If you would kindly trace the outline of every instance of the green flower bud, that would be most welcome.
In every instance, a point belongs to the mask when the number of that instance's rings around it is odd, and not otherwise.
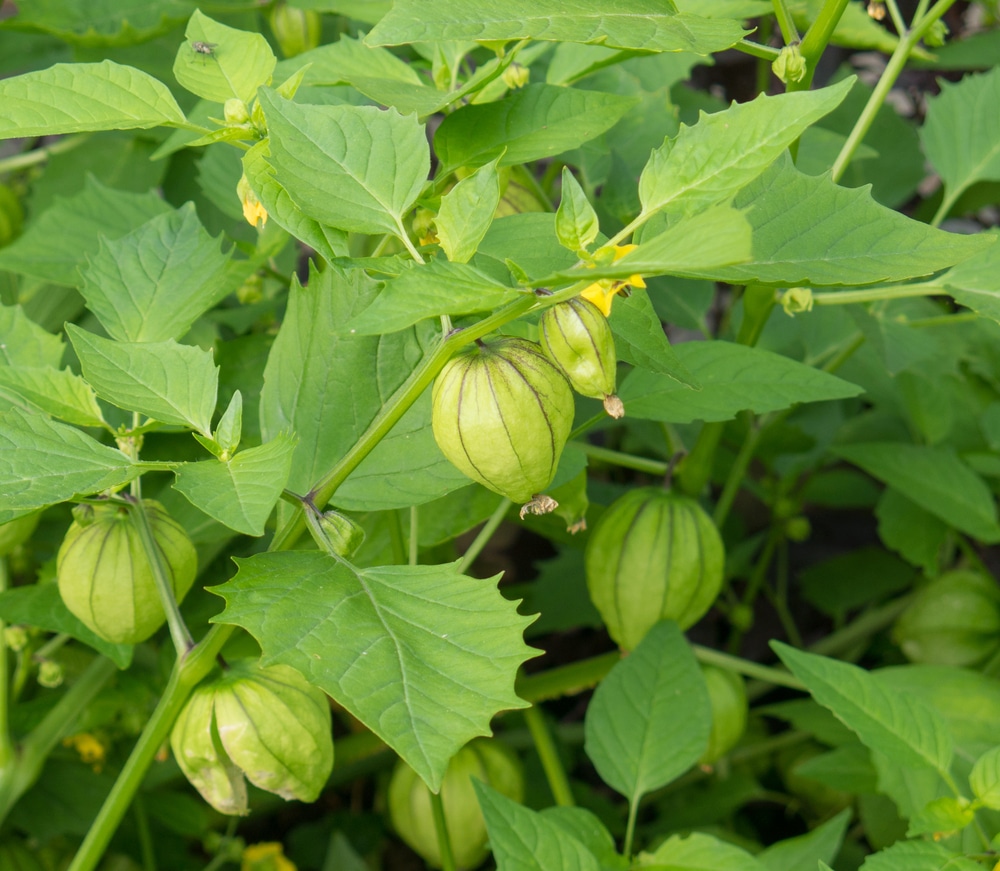
[[[62,685],[65,675],[62,665],[51,660],[44,660],[39,666],[37,679],[40,686],[47,688],[56,688]]]
[[[56,571],[59,590],[66,607],[87,626],[105,640],[117,643],[136,644],[149,638],[165,620],[152,569],[137,531],[125,507],[110,504],[93,506],[92,521],[85,526],[76,521],[69,528],[58,553]],[[170,584],[178,601],[182,600],[192,585],[197,569],[197,554],[184,529],[155,501],[145,500],[144,505]]]
[[[190,699],[174,727],[170,743],[182,771],[210,804],[225,814],[243,814],[247,812],[244,776],[253,784],[288,800],[315,801],[331,773],[334,755],[329,707],[325,694],[307,682],[296,669],[281,664],[262,668],[249,661],[232,664],[222,678],[198,690]]]
[[[585,570],[591,599],[603,618],[611,636],[623,649],[630,650],[637,646],[650,628],[661,619],[673,619],[684,629],[698,621],[713,603],[721,588],[725,557],[723,543],[711,519],[694,499],[656,487],[634,489],[614,502],[599,519],[587,543],[585,554]]]
[[[786,84],[802,82],[807,73],[807,64],[801,53],[800,46],[796,43],[782,48],[777,59],[772,64],[772,70],[777,78]]]
[[[364,541],[366,536],[364,529],[348,517],[333,510],[329,510],[320,515],[319,523],[322,530],[333,549],[338,555],[348,559],[355,554]]]
[[[490,343],[482,343],[449,361],[434,384],[432,422],[434,437],[442,452],[459,470],[488,488],[523,505],[521,515],[555,509],[555,500],[536,498],[551,483],[571,429],[574,412],[573,394],[564,376],[535,343],[519,338],[502,338]]]
[[[575,390],[582,395],[601,399],[608,414],[615,418],[624,416],[624,406],[615,394],[617,359],[613,336],[607,320],[596,305],[580,296],[547,309],[540,319],[540,343],[547,356],[559,367]]]
[[[995,579],[971,570],[955,570],[941,576],[922,589],[897,621],[893,634],[895,640],[909,659],[915,662],[970,667],[981,664],[1000,649],[1000,588]]]
[[[711,665],[702,665],[701,669],[706,681],[712,714],[712,726],[707,749],[700,759],[701,764],[711,765],[726,754],[739,742],[746,728],[749,709],[743,678],[737,674]]]
[[[297,8],[280,1],[272,8],[269,18],[269,23],[284,57],[290,58],[315,48],[320,44],[322,25],[321,18],[316,11]]]
[[[440,792],[450,841],[456,866],[461,869],[470,869],[480,865],[486,856],[487,831],[472,782],[473,777],[485,782],[505,796],[519,802],[523,799],[523,774],[517,757],[502,743],[485,739],[475,739],[459,751],[449,763],[443,779]],[[433,868],[441,868],[441,856],[434,823],[430,790],[409,766],[400,760],[393,773],[388,790],[388,809],[393,826],[404,841]]]

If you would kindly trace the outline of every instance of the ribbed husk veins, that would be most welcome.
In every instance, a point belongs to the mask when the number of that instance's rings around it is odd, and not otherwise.
[[[279,665],[262,668],[251,662],[238,662],[231,665],[223,678],[198,689],[185,706],[172,731],[171,746],[179,767],[207,801],[220,812],[239,815],[247,812],[245,779],[288,800],[316,801],[331,772],[334,758],[329,705],[325,695],[289,666]]]
[[[617,359],[613,337],[607,320],[597,307],[587,300],[578,297],[548,308],[540,319],[540,343],[547,356],[559,367],[576,391],[582,395],[602,399],[614,395],[616,384],[616,369]]]
[[[60,594],[67,608],[94,632],[107,641],[132,644],[147,640],[166,620],[151,567],[138,532],[124,507],[110,505],[96,505],[92,521],[83,526],[74,521],[67,532],[57,556],[57,577]],[[178,601],[182,600],[192,585],[197,570],[197,553],[185,531],[157,501],[144,500],[145,509],[171,586]]]
[[[923,587],[897,622],[892,635],[907,657],[913,662],[968,667],[978,665],[1000,650],[1000,586],[993,577],[969,570],[956,570],[947,573]]]
[[[432,425],[435,438],[444,455],[461,471],[488,488],[519,503],[527,502],[550,485],[572,426],[574,403],[568,381],[535,343],[519,338],[504,338],[482,344],[448,362],[434,384]]]
[[[471,779],[478,778],[505,796],[519,802],[523,799],[524,783],[522,768],[516,756],[504,745],[488,739],[476,739],[460,750],[450,762],[444,775],[440,792],[455,863],[460,870],[478,867],[486,856],[487,831]],[[388,790],[388,809],[393,826],[402,839],[433,868],[441,868],[441,854],[434,824],[430,790],[412,769],[401,760],[394,770]]]
[[[585,552],[585,567],[589,592],[613,639],[625,650],[633,649],[655,623],[662,619],[673,619],[684,629],[698,621],[713,603],[721,588],[724,564],[724,547],[712,520],[694,500],[656,487],[634,489],[609,506],[591,533]]]
[[[701,669],[707,686],[711,709],[712,723],[708,746],[699,761],[702,764],[711,765],[731,750],[738,743],[746,728],[748,716],[748,702],[743,679],[740,675],[714,666],[702,665]]]

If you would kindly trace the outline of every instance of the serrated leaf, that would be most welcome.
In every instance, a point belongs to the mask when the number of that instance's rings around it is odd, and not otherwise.
[[[431,166],[424,129],[413,116],[403,116],[393,109],[381,110],[374,107],[345,105],[329,106],[301,105],[283,99],[272,91],[263,88],[259,98],[268,122],[270,157],[276,180],[308,218],[352,232],[406,234],[401,217],[413,205],[427,178]]]
[[[504,796],[477,778],[472,779],[486,824],[493,855],[499,871],[593,871],[603,871],[601,864],[588,847],[564,828],[540,814]]]
[[[70,423],[84,426],[107,427],[93,391],[84,380],[67,369],[58,369],[51,367],[20,367],[0,366],[0,397],[13,393],[29,402],[33,407]]]
[[[668,340],[662,324],[647,293],[635,290],[630,297],[617,301],[614,308],[614,315],[609,322],[614,336],[616,353],[619,359],[654,373],[666,375],[685,387],[697,390],[701,386],[680,360]]]
[[[663,871],[763,871],[764,866],[750,854],[734,844],[730,844],[706,834],[694,833],[686,837],[675,835],[666,840],[651,854],[642,853],[637,864],[639,869],[646,867]]]
[[[0,139],[115,129],[143,129],[163,125],[179,125],[185,123],[185,117],[166,85],[140,70],[105,60],[99,63],[85,64],[57,64],[46,69],[0,80],[0,102],[5,107],[0,119]]]
[[[116,449],[104,446],[75,428],[47,419],[41,415],[24,413],[16,408],[0,413],[0,524],[40,508],[68,500],[76,495],[88,495],[127,483],[139,473],[139,467],[129,457]]]
[[[603,780],[624,796],[634,806],[645,793],[668,784],[695,764],[706,749],[711,728],[711,713],[706,685],[693,653],[676,623],[662,620],[654,626],[628,657],[617,663],[599,685],[587,710],[585,722],[585,750]]]
[[[70,197],[59,198],[35,220],[17,240],[0,250],[0,270],[6,270],[61,285],[79,286],[81,279],[77,269],[85,263],[87,256],[98,251],[100,238],[117,239],[154,217],[171,210],[170,206],[153,193],[135,194],[108,188],[88,174],[82,190]]]
[[[804,683],[816,701],[828,708],[857,735],[866,746],[882,754],[895,765],[922,770],[930,769],[947,776],[952,756],[952,739],[946,724],[936,712],[911,695],[894,691],[869,672],[850,664],[797,650],[774,640],[771,646],[796,677]]]
[[[368,307],[345,325],[344,330],[359,335],[375,335],[396,332],[427,318],[436,317],[442,314],[460,315],[492,310],[523,296],[523,292],[498,282],[472,265],[433,259],[423,266],[415,265],[386,282],[381,292]]]
[[[450,262],[466,263],[470,260],[489,228],[500,201],[500,181],[497,171],[499,155],[495,160],[482,166],[472,174],[460,181],[442,197],[440,209],[434,221],[441,246]]]
[[[275,178],[275,172],[267,160],[270,155],[268,140],[264,140],[250,149],[242,158],[244,172],[252,189],[268,213],[268,218],[292,235],[312,248],[329,261],[342,256],[349,256],[346,232],[323,224],[305,215]]]
[[[88,645],[112,660],[119,669],[126,669],[132,661],[133,645],[111,643],[98,636],[69,611],[63,603],[56,584],[50,583],[19,587],[0,592],[0,619],[10,624],[24,624],[49,632],[64,633]]]
[[[765,172],[736,195],[732,205],[743,210],[753,230],[753,255],[747,262],[701,271],[695,274],[740,284],[754,281],[779,284],[856,285],[913,278],[941,270],[992,247],[990,237],[950,234],[909,218],[874,201],[867,189],[840,188],[828,176],[812,177],[798,171],[787,154],[778,158]]]
[[[982,251],[963,261],[936,279],[935,284],[944,288],[959,303],[994,321],[1000,322],[1000,241],[995,242]],[[991,233],[986,237],[1000,240],[999,234]]]
[[[265,531],[265,524],[280,496],[288,478],[296,441],[287,435],[280,435],[263,445],[239,452],[228,461],[214,460],[182,464],[175,470],[176,480],[173,486],[200,510],[232,529],[248,535],[261,536]]]
[[[996,810],[1000,810],[1000,745],[988,751],[978,758],[973,767],[969,780],[974,796],[986,807]]]
[[[61,339],[49,332],[27,317],[21,306],[10,306],[0,305],[0,367],[8,366],[43,367],[58,367],[62,359],[64,347]]]
[[[898,841],[898,842],[866,857],[861,871],[982,871],[982,865],[932,841]]]
[[[233,580],[211,589],[226,600],[226,608],[213,622],[237,623],[247,629],[262,645],[262,664],[285,663],[299,670],[310,682],[324,690],[385,741],[436,791],[450,758],[474,736],[490,734],[490,719],[501,710],[526,706],[513,691],[515,672],[534,652],[523,643],[522,633],[531,618],[521,617],[496,589],[496,578],[489,582],[460,575],[455,564],[436,566],[391,566],[360,569],[320,552],[265,553],[237,562],[240,570]]]
[[[112,338],[133,342],[154,342],[181,338],[198,317],[218,302],[230,290],[223,278],[230,257],[219,251],[219,240],[211,237],[198,219],[193,202],[178,209],[155,217],[126,235],[114,240],[101,239],[99,250],[83,269],[81,292],[88,305]]]
[[[81,364],[84,376],[100,397],[123,409],[138,412],[163,423],[190,427],[207,436],[211,436],[211,421],[217,399],[218,371],[211,353],[192,346],[179,344],[173,341],[135,343],[114,341],[97,336],[72,324],[67,324],[66,329]]]
[[[596,238],[599,231],[599,221],[595,211],[569,167],[564,166],[562,170],[561,183],[561,197],[556,212],[556,235],[563,246],[576,253],[584,252]]]
[[[942,80],[940,95],[928,98],[926,120],[920,129],[920,138],[927,156],[942,178],[946,188],[946,201],[951,205],[966,188],[978,181],[1000,181],[1000,114],[996,110],[1000,102],[1000,68],[986,73],[967,76],[955,85]]]
[[[235,97],[248,105],[256,96],[257,88],[269,83],[277,61],[263,34],[243,31],[218,23],[196,9],[189,20],[185,33],[187,40],[178,50],[173,67],[174,75],[180,85],[198,97],[220,103]]]
[[[621,384],[618,392],[630,417],[677,423],[730,420],[741,410],[749,409],[759,414],[783,409],[797,403],[846,398],[860,394],[862,389],[827,373],[785,357],[755,348],[716,340],[689,342],[673,346],[674,353],[701,389],[693,391],[669,376],[639,369],[633,371]]]
[[[807,869],[820,862],[833,862],[839,851],[852,816],[852,811],[848,808],[806,834],[780,841],[767,847],[756,856],[757,861],[770,871],[787,871],[787,869]]]
[[[895,442],[835,446],[832,450],[835,454],[858,466],[896,490],[917,505],[954,527],[986,543],[1000,541],[1000,530],[994,498],[984,480],[974,472],[948,447],[926,446]]]
[[[440,172],[445,174],[464,166],[480,166],[497,158],[501,166],[520,164],[560,154],[593,139],[612,127],[636,103],[636,99],[619,95],[535,83],[522,88],[496,102],[463,106],[445,118],[434,136],[435,150],[442,165]]]
[[[394,45],[407,43],[464,40],[508,40],[528,38],[561,42],[598,43],[609,47],[650,51],[688,51],[706,55],[732,46],[746,34],[737,21],[712,20],[678,12],[673,3],[665,0],[633,0],[625,7],[615,8],[603,0],[578,0],[569,6],[562,0],[514,0],[487,9],[478,0],[452,0],[446,5],[430,6],[417,0],[398,0],[364,40],[371,45]]]
[[[682,125],[679,133],[652,153],[640,176],[639,193],[643,214],[648,215],[667,208],[671,215],[692,215],[709,207],[726,201],[760,174],[811,124],[831,111],[845,98],[855,79],[849,78],[835,85],[814,91],[791,92],[771,97],[764,94],[745,104],[734,104],[724,111],[709,115],[702,113],[694,127]]]

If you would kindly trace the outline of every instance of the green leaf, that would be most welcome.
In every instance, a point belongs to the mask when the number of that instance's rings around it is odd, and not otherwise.
[[[787,871],[787,869],[809,868],[819,862],[831,863],[836,859],[853,812],[846,808],[831,819],[804,835],[786,839],[767,847],[756,856],[758,862],[771,871]]]
[[[694,391],[670,377],[641,369],[634,370],[622,383],[618,392],[630,417],[676,423],[729,420],[742,410],[749,409],[759,414],[783,409],[797,403],[846,398],[860,394],[862,389],[827,373],[780,355],[758,349],[716,340],[683,343],[673,347],[674,353],[701,389]]]
[[[694,765],[706,749],[711,728],[711,713],[706,685],[698,664],[683,634],[673,621],[661,621],[654,626],[630,655],[615,665],[596,690],[587,711],[585,722],[585,750],[603,780],[635,805],[644,794],[667,784]]]
[[[556,213],[556,235],[563,246],[576,253],[583,253],[596,238],[599,231],[599,222],[596,212],[569,167],[564,166],[562,170],[561,183],[561,197]]]
[[[268,213],[268,218],[295,237],[315,250],[330,262],[337,257],[349,255],[346,232],[325,225],[305,215],[293,201],[284,188],[275,179],[275,172],[267,160],[270,156],[268,140],[264,140],[250,149],[242,158],[244,172],[252,189]]]
[[[630,297],[618,300],[615,304],[613,317],[609,321],[614,336],[617,358],[654,373],[666,375],[685,387],[696,390],[700,388],[700,384],[681,362],[668,340],[660,320],[647,293],[635,290]]]
[[[77,495],[88,495],[127,483],[139,473],[139,468],[128,456],[117,450],[103,445],[76,429],[35,414],[26,414],[16,408],[0,413],[0,524],[40,508],[68,500]]]
[[[894,765],[923,770],[933,770],[947,777],[953,750],[951,735],[944,720],[932,709],[911,695],[894,691],[876,676],[854,665],[797,650],[773,640],[771,646],[796,677],[804,683],[816,701],[828,708],[870,748],[884,755]]]
[[[694,833],[684,838],[674,835],[664,842],[651,854],[642,853],[636,866],[640,869],[646,867],[663,871],[763,871],[764,866],[750,854],[736,845],[725,842],[706,834]]]
[[[133,194],[106,187],[91,176],[87,176],[82,190],[70,197],[60,198],[40,215],[17,240],[0,250],[0,270],[6,270],[61,285],[78,286],[82,283],[77,268],[85,264],[87,256],[98,252],[100,238],[117,239],[154,217],[170,211],[170,206],[153,193]]]
[[[950,447],[936,447],[893,442],[836,446],[832,449],[835,454],[858,466],[896,490],[916,504],[953,527],[986,543],[1000,542],[1000,530],[994,498],[985,482],[962,461]]]
[[[499,156],[495,160],[482,166],[471,175],[461,180],[442,197],[440,209],[434,221],[441,246],[450,262],[466,263],[470,260],[489,228],[500,201],[500,182],[497,170]]]
[[[189,20],[185,33],[187,40],[178,50],[173,67],[174,76],[182,87],[201,98],[219,103],[235,97],[248,105],[256,96],[257,88],[269,83],[276,64],[276,59],[263,34],[243,31],[218,23],[196,9]]]
[[[474,264],[486,269],[489,262],[501,271],[491,273],[506,276],[508,267],[506,263],[512,253],[516,253],[516,262],[531,275],[544,275],[556,271],[568,271],[576,262],[576,256],[560,245],[555,234],[555,214],[539,212],[525,212],[502,217],[494,221],[478,249]]]
[[[179,125],[185,123],[185,117],[166,85],[137,69],[105,60],[101,63],[81,64],[57,64],[46,69],[0,80],[0,103],[5,107],[0,119],[0,139],[31,137],[113,129],[141,129],[164,125]]]
[[[982,871],[982,865],[932,841],[919,840],[897,842],[865,858],[864,871]]]
[[[995,242],[981,252],[963,261],[936,279],[935,284],[941,286],[949,292],[957,302],[992,320],[1000,322],[1000,243]],[[982,234],[987,238],[998,239],[998,233]]]
[[[461,576],[455,564],[435,566],[394,566],[360,569],[320,552],[263,553],[240,561],[237,577],[211,590],[226,598],[226,608],[213,622],[237,623],[247,629],[262,645],[262,665],[280,662],[298,669],[310,682],[324,690],[385,741],[436,791],[450,758],[475,735],[490,735],[490,720],[498,711],[526,706],[513,691],[515,672],[534,653],[520,637],[531,618],[524,618],[497,591],[495,582]]]
[[[673,3],[666,0],[634,0],[626,4],[609,4],[604,0],[579,0],[570,7],[559,0],[512,0],[489,8],[477,0],[452,0],[446,5],[428,5],[420,0],[398,0],[365,39],[369,45],[395,45],[407,43],[464,40],[510,40],[527,38],[560,42],[598,43],[608,47],[654,51],[690,51],[699,54],[709,54],[732,46],[747,34],[737,21],[711,20],[695,15],[678,13]]]
[[[523,292],[498,282],[472,265],[432,259],[425,266],[414,265],[386,282],[382,291],[368,307],[344,326],[345,331],[359,335],[375,335],[396,332],[427,318],[437,317],[442,314],[460,315],[492,310],[523,296]]]
[[[426,390],[421,397],[342,484],[332,498],[333,504],[346,510],[359,511],[375,511],[422,505],[468,485],[469,479],[446,459],[438,447],[431,428],[431,392]]]
[[[132,661],[133,645],[108,643],[87,627],[65,607],[55,583],[46,583],[13,588],[0,593],[0,619],[10,624],[21,624],[35,627],[44,631],[67,634],[89,646],[111,659],[119,669],[126,669]]]
[[[603,866],[585,844],[555,821],[508,798],[477,778],[472,779],[486,824],[492,851],[499,871],[593,871],[603,871]]]
[[[301,105],[285,100],[266,88],[259,95],[268,123],[271,157],[269,161],[275,172],[275,179],[305,215],[323,224],[361,233],[391,233],[401,237],[407,235],[401,218],[415,202],[427,178],[431,164],[423,126],[412,116],[402,116],[395,109],[381,110],[374,107],[345,105],[329,106]]]
[[[58,367],[63,357],[64,346],[60,338],[44,329],[28,317],[21,306],[10,306],[0,305],[0,367]]]
[[[953,203],[966,188],[979,181],[1000,181],[1000,114],[995,110],[1000,103],[1000,67],[987,73],[967,76],[955,85],[942,80],[940,96],[928,98],[926,121],[920,129],[920,137],[926,155],[943,180],[946,190],[946,202]]]
[[[996,810],[1000,810],[1000,745],[988,751],[978,758],[973,767],[969,780],[974,796],[983,806]]]
[[[197,347],[179,344],[173,341],[136,343],[118,342],[97,336],[72,324],[67,324],[66,329],[80,361],[84,376],[100,397],[123,409],[138,412],[163,423],[190,427],[207,436],[211,436],[211,420],[217,399],[218,369],[214,364],[212,354]]]
[[[81,291],[88,305],[112,338],[133,342],[155,342],[181,338],[199,316],[217,303],[231,289],[223,279],[230,258],[220,252],[218,239],[211,238],[199,220],[192,202],[179,209],[154,217],[126,235],[114,240],[101,239],[99,250],[82,270],[83,280]]]
[[[910,819],[907,833],[907,837],[917,837],[921,835],[934,835],[937,841],[942,833],[953,833],[965,828],[975,819],[975,811],[965,798],[959,799],[949,796],[942,796],[929,802]]]
[[[360,270],[343,271],[333,266],[321,272],[314,271],[305,289],[293,280],[284,321],[268,357],[260,403],[260,419],[264,439],[272,439],[282,432],[293,432],[299,439],[288,485],[293,492],[306,493],[350,449],[425,353],[418,331],[406,330],[382,338],[349,334],[343,326],[368,305],[377,291],[377,285]]]
[[[724,111],[709,115],[702,113],[694,126],[682,125],[678,135],[653,152],[640,177],[639,194],[644,216],[668,208],[671,215],[692,215],[729,199],[758,176],[811,124],[831,111],[844,99],[854,81],[852,77],[836,85],[813,91],[791,92],[775,96],[762,95],[747,103],[734,104]]]
[[[0,397],[9,397],[10,392],[28,401],[35,408],[68,422],[84,426],[107,427],[94,392],[84,380],[67,369],[58,369],[51,367],[20,367],[0,366]]]
[[[910,563],[923,568],[928,575],[935,575],[939,570],[939,559],[943,548],[950,538],[949,524],[904,496],[898,491],[890,487],[884,490],[875,508],[879,537],[886,547],[897,552]]]
[[[788,155],[784,155],[736,196],[733,206],[744,210],[753,232],[753,255],[748,261],[716,269],[696,270],[696,274],[740,284],[754,281],[779,284],[852,285],[902,280],[935,272],[993,247],[990,236],[971,236],[945,232],[916,221],[875,202],[867,189],[839,188],[828,176],[810,177],[796,169]]]
[[[600,135],[620,120],[636,102],[635,98],[544,84],[533,84],[514,91],[498,102],[465,105],[446,117],[435,134],[434,146],[442,165],[440,173],[445,174],[464,166],[480,166],[498,158],[501,166],[514,165],[557,155],[574,148]]]
[[[227,461],[213,460],[182,464],[176,470],[175,488],[200,510],[229,527],[247,535],[260,536],[265,533],[265,524],[281,494],[289,474],[296,441],[287,435],[280,435],[263,445],[241,451]]]

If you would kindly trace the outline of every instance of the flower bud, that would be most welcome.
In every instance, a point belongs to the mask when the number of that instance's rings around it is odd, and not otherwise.
[[[798,83],[804,79],[808,71],[806,62],[797,43],[782,47],[777,59],[772,64],[772,72],[784,83]]]
[[[320,44],[322,25],[321,17],[316,11],[297,8],[284,2],[278,2],[272,8],[269,18],[269,23],[284,57],[290,58],[315,48]]]
[[[540,320],[540,343],[547,356],[558,366],[575,390],[582,395],[601,399],[609,415],[618,419],[624,415],[624,406],[615,394],[617,359],[613,336],[607,320],[597,306],[585,299],[578,297],[546,309]]]
[[[459,470],[488,488],[519,503],[525,503],[521,514],[554,509],[554,500],[533,499],[551,484],[572,426],[574,403],[568,381],[535,343],[519,338],[502,338],[489,343],[482,343],[449,361],[434,384],[432,402],[432,425],[435,439],[442,452]]]
[[[67,608],[89,628],[104,639],[115,643],[136,644],[149,638],[165,620],[153,572],[139,533],[124,506],[107,504],[93,506],[90,522],[83,526],[76,520],[69,528],[58,553],[56,575],[60,594]],[[168,580],[178,601],[182,600],[192,585],[197,569],[197,554],[184,529],[156,501],[144,500],[144,505]]]
[[[501,742],[480,738],[472,741],[458,752],[449,763],[443,779],[440,791],[448,833],[456,866],[461,869],[471,869],[481,864],[486,855],[487,831],[472,782],[474,776],[505,796],[519,802],[523,797],[523,774],[517,757]],[[433,868],[441,868],[441,856],[434,823],[430,791],[412,768],[400,760],[393,773],[388,790],[388,809],[393,826],[402,839]]]
[[[591,599],[603,618],[611,636],[623,649],[630,650],[637,646],[650,628],[661,619],[673,619],[684,629],[698,621],[713,603],[721,588],[725,556],[723,544],[712,520],[694,499],[656,487],[633,489],[614,502],[599,519],[587,543],[585,554],[585,567]]]

